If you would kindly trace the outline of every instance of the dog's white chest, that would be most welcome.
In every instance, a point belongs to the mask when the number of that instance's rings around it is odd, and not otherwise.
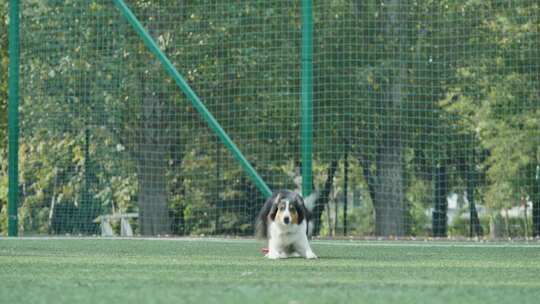
[[[301,239],[306,230],[305,221],[304,221],[299,225],[290,225],[285,227],[281,226],[277,223],[273,222],[270,225],[269,230],[269,234],[270,238],[278,242],[283,246],[287,246],[296,242]]]

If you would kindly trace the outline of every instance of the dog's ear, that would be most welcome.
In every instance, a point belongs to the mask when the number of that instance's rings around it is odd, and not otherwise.
[[[273,199],[273,204],[276,204],[276,206],[279,202],[282,196],[282,193],[280,192],[278,192],[274,200]]]
[[[275,219],[277,212],[278,209],[277,204],[272,204],[272,206],[268,215],[268,219],[272,221],[275,221]]]
[[[296,208],[298,216],[298,221],[299,225],[305,218],[307,221],[307,210],[305,206],[304,202],[302,198],[299,194],[296,194],[295,201]]]
[[[274,221],[277,213],[278,207],[279,202],[281,198],[282,193],[278,193],[272,203],[272,204],[268,217],[271,221]]]
[[[258,239],[263,239],[267,237],[267,225],[269,220],[274,220],[277,212],[277,205],[276,201],[279,201],[280,197],[280,193],[276,193],[266,200],[257,218],[256,227],[256,235]]]

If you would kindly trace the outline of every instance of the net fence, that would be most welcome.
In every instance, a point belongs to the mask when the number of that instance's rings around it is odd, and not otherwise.
[[[333,0],[313,2],[313,187],[321,194],[313,211],[315,236],[470,236],[519,237],[540,235],[540,11],[538,1],[412,0],[365,1]],[[21,3],[21,67],[19,229],[21,235],[49,234],[60,235],[252,235],[256,215],[266,198],[177,86],[111,0],[82,1],[78,0],[50,1],[27,0]],[[125,2],[270,188],[300,190],[302,181],[301,129],[302,37],[301,1],[274,0],[194,1],[183,0],[135,1]],[[6,232],[6,201],[2,198],[2,232]],[[7,179],[2,178],[0,187],[7,190]]]

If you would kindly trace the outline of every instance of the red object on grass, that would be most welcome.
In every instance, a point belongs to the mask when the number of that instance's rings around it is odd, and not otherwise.
[[[267,248],[261,248],[261,252],[264,254],[267,254],[269,251],[269,249]]]

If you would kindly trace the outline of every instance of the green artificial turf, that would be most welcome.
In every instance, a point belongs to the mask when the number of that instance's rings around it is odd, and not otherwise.
[[[326,241],[313,242],[314,251],[321,257],[317,260],[291,259],[274,261],[263,258],[260,252],[261,243],[248,240],[128,240],[82,239],[24,240],[0,239],[0,303],[254,303],[441,303],[540,303],[540,245],[508,244],[486,245],[475,243],[397,243]]]

